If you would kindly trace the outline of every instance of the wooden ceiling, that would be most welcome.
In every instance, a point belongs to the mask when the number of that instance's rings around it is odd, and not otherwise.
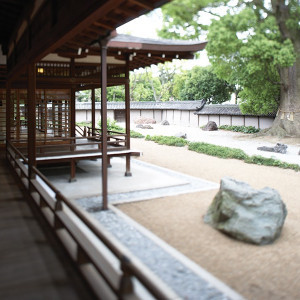
[[[137,17],[163,5],[167,0],[67,0],[61,1],[55,0],[0,0],[0,21],[1,27],[0,39],[3,51],[8,57],[7,63],[9,75],[13,76],[30,62],[37,62],[50,52],[77,52],[79,48],[83,49],[89,47],[99,40],[103,40],[109,36],[116,28]]]

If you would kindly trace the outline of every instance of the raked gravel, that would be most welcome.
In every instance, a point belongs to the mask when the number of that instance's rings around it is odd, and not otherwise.
[[[202,299],[213,300],[230,299],[229,297],[217,289],[204,279],[187,267],[180,261],[174,257],[172,255],[142,233],[134,226],[126,221],[121,216],[110,210],[104,211],[97,211],[93,213],[89,210],[92,215],[96,219],[137,257],[160,278],[178,294],[182,298],[188,300],[197,300]]]

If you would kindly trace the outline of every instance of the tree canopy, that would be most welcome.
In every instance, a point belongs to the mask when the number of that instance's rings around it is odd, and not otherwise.
[[[275,112],[279,107],[279,118],[273,123],[287,133],[300,135],[300,9],[300,2],[296,0],[273,0],[269,1],[255,0],[220,1],[200,0],[175,0],[163,7],[164,21],[164,26],[160,33],[163,37],[190,38],[198,38],[203,30],[208,30],[207,38],[208,42],[206,49],[215,73],[221,78],[240,87],[241,108],[244,112],[261,113]],[[203,12],[210,13],[212,17],[211,24],[202,26]]]
[[[203,100],[207,103],[218,104],[230,100],[231,95],[234,91],[234,85],[230,85],[224,80],[218,78],[213,72],[211,67],[205,67],[195,66],[190,70],[176,76],[174,86],[173,92],[176,99],[185,100]]]

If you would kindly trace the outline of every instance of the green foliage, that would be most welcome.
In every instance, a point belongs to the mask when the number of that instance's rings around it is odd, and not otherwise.
[[[254,155],[256,156],[247,157],[245,160],[246,163],[262,165],[268,166],[272,166],[281,168],[286,169],[291,169],[296,171],[300,171],[300,166],[296,164],[292,164],[284,162],[271,158],[267,158],[260,156],[258,156]]]
[[[210,144],[202,142],[189,142],[184,139],[170,136],[153,136],[147,135],[145,140],[149,141],[153,141],[161,145],[164,145],[182,147],[188,145],[188,150],[189,150],[208,155],[226,159],[236,159],[241,160],[247,163],[260,165],[271,166],[287,169],[291,169],[296,171],[300,171],[300,166],[296,164],[291,164],[284,162],[271,158],[267,158],[260,156],[248,156],[244,151],[240,149],[232,148]]]
[[[81,127],[88,126],[86,127],[91,127],[91,122],[87,121],[83,121],[81,122],[76,122],[76,125]]]
[[[157,75],[154,76],[150,68],[145,68],[145,70],[141,72],[141,71],[132,72],[130,77],[131,85],[131,101],[168,101],[172,96],[172,91],[174,84],[174,77],[176,69],[175,65],[171,63],[166,63],[164,64],[159,64],[157,68]]]
[[[150,80],[149,79],[150,77],[153,81],[153,84],[155,88],[159,89],[159,80],[157,79],[153,79],[152,73],[148,71],[148,75],[146,72],[142,72],[138,71],[140,72],[132,72],[130,75],[130,86],[131,90],[130,94],[132,102],[133,101],[153,101],[155,100],[152,89]]]
[[[118,125],[115,120],[112,120],[108,118],[107,121],[107,130],[110,131],[124,132],[124,128]],[[99,120],[98,123],[98,128],[101,129],[101,120]]]
[[[172,136],[153,136],[147,135],[145,139],[149,141],[153,141],[159,144],[160,145],[166,145],[171,146],[182,147],[188,144],[188,140],[187,142],[185,139]]]
[[[226,15],[217,21],[213,21],[209,31],[208,38],[209,42],[207,48],[208,54],[211,62],[217,75],[231,83],[237,84],[244,89],[238,94],[241,99],[241,109],[243,113],[268,113],[276,111],[278,106],[280,94],[280,78],[278,72],[279,68],[285,67],[293,64],[295,57],[292,43],[288,40],[281,42],[280,35],[276,21],[273,17],[269,17],[261,21],[252,9],[246,8],[234,15]]]
[[[123,85],[119,86],[115,86],[107,87],[107,101],[112,102],[120,102],[125,101],[125,89]]]
[[[113,131],[121,133],[125,133],[125,128],[122,127],[117,124],[115,120],[112,120],[108,119],[107,122],[107,130],[109,131]],[[133,130],[130,130],[130,136],[133,138],[144,138],[144,136],[140,133]],[[98,128],[102,129],[101,128],[101,120],[99,120],[98,124]]]
[[[292,66],[297,58],[299,61],[300,25],[300,1],[283,1],[279,3],[275,1],[269,1],[243,0],[234,2],[217,0],[175,0],[163,7],[164,27],[160,32],[160,36],[185,39],[196,39],[208,29],[208,43],[206,48],[210,61],[217,76],[236,86],[243,91],[238,95],[241,99],[241,109],[243,113],[267,114],[277,110],[279,103],[279,99],[288,99],[283,96],[287,91],[292,76],[287,78],[282,71],[287,67]],[[203,12],[211,13],[212,19],[210,26],[203,26]],[[285,89],[281,89],[284,85]]]
[[[222,158],[227,158],[243,160],[247,158],[247,156],[243,150],[232,148],[219,146],[205,143],[201,142],[190,142],[189,145],[188,149],[192,151]]]
[[[234,89],[234,85],[230,85],[225,81],[218,78],[213,72],[211,67],[204,67],[194,66],[191,71],[183,73],[183,75],[177,75],[175,79],[176,89],[174,87],[174,93],[176,98],[182,100],[206,100],[208,104],[211,103],[215,104],[224,102],[229,100]]]
[[[140,133],[133,130],[130,130],[130,136],[133,138],[145,138],[143,137],[145,136]]]
[[[90,90],[82,90],[84,91],[80,91],[76,92],[76,101],[81,102],[89,102],[91,98],[91,94]]]
[[[261,130],[252,126],[234,126],[226,125],[222,125],[218,127],[220,128],[219,129],[231,131],[238,132],[246,133],[250,134],[259,132]]]
[[[165,38],[176,39],[197,39],[203,30],[207,29],[206,25],[199,22],[199,18],[201,15],[201,11],[208,5],[209,1],[205,0],[174,0],[169,4],[162,6],[163,18],[163,25],[162,29],[158,32],[159,36]]]

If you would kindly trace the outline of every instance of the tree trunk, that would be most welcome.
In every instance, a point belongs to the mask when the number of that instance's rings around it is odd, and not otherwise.
[[[300,40],[295,47],[297,57],[296,61],[292,67],[286,68],[282,68],[280,71],[280,77],[283,84],[281,88],[280,97],[280,104],[278,112],[273,124],[269,131],[267,131],[267,134],[275,135],[283,137],[284,136],[293,136],[300,137]]]

